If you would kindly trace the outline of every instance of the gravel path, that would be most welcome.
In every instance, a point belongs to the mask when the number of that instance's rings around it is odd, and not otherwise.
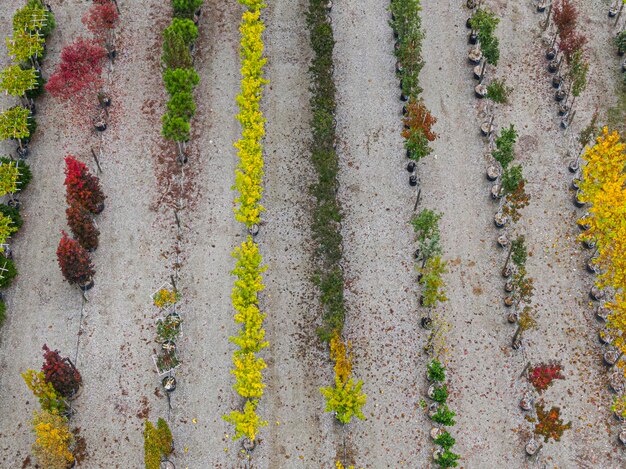
[[[265,91],[262,106],[267,122],[265,147],[265,188],[263,204],[267,208],[258,241],[268,269],[264,275],[266,288],[262,295],[266,320],[267,339],[271,346],[264,352],[268,365],[266,372],[268,386],[260,406],[260,413],[269,420],[269,426],[263,430],[263,442],[253,456],[254,467],[278,468],[325,467],[334,458],[339,436],[329,414],[324,414],[324,398],[318,390],[332,379],[332,365],[315,332],[321,324],[317,289],[312,286],[311,199],[307,191],[314,177],[308,144],[310,139],[309,82],[308,69],[311,55],[305,17],[308,6],[307,0],[278,0],[269,3],[264,15],[266,26],[264,38],[268,60],[266,75],[270,82]]]
[[[232,433],[230,425],[220,418],[237,406],[235,393],[231,387],[235,379],[230,375],[232,348],[227,339],[237,331],[230,299],[233,278],[229,275],[235,263],[230,254],[234,246],[240,244],[243,234],[240,224],[235,221],[232,210],[234,193],[231,189],[237,157],[233,144],[239,136],[240,128],[234,117],[237,111],[235,97],[239,89],[238,30],[240,11],[230,0],[206,2],[199,26],[200,34],[196,47],[196,68],[202,79],[196,91],[197,114],[192,123],[193,135],[190,160],[185,170],[194,183],[191,209],[182,213],[183,232],[181,277],[182,309],[185,321],[180,354],[183,364],[176,374],[179,386],[173,396],[172,424],[176,448],[176,467],[197,467],[226,468],[237,467],[238,450],[227,436]]]
[[[409,187],[401,136],[400,90],[394,73],[393,38],[384,1],[337,1],[332,13],[335,36],[335,79],[337,86],[337,132],[339,140],[340,174],[340,196],[345,214],[343,225],[347,316],[345,335],[353,344],[355,377],[365,382],[363,391],[369,396],[364,411],[368,421],[357,421],[347,427],[349,435],[347,449],[356,464],[374,468],[391,467],[415,467],[417,461],[424,461],[426,435],[419,403],[426,360],[420,355],[423,335],[418,329],[418,314],[414,286],[416,282],[412,256],[412,230],[409,224],[415,194]]]

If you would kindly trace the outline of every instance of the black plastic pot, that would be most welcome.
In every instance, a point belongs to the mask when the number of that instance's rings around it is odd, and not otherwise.
[[[22,146],[24,147],[18,147],[16,151],[19,158],[21,159],[25,159],[27,158],[29,154],[29,150],[27,146]]]
[[[416,186],[417,184],[417,176],[413,174],[409,177],[409,182],[410,186]]]
[[[104,202],[102,202],[96,206],[95,214],[99,214],[104,210],[105,206]]]
[[[560,102],[565,98],[566,94],[566,93],[564,90],[560,89],[555,93],[555,101]]]
[[[558,115],[561,116],[565,116],[569,111],[569,109],[567,105],[565,104],[560,104],[558,110]]]
[[[84,292],[88,291],[89,290],[94,287],[94,282],[92,278],[88,283],[81,285],[79,285],[79,288]]]
[[[400,98],[401,101],[404,102],[408,101],[408,96],[403,93],[401,93]]]
[[[106,122],[102,121],[99,122],[94,124],[95,131],[96,130],[102,132],[106,130],[107,129],[107,125]]]
[[[572,173],[576,173],[578,170],[580,166],[579,167],[579,162],[577,159],[573,159],[569,164],[568,166],[568,170]]]
[[[552,83],[553,88],[557,89],[560,88],[561,85],[563,81],[563,79],[561,75],[555,75],[552,79],[551,83]]]
[[[469,17],[466,21],[466,27],[469,29],[471,29],[471,17]]]
[[[426,317],[422,317],[421,320],[421,327],[425,329],[430,329],[432,325],[432,321],[430,318]]]
[[[546,50],[546,54],[545,55],[546,59],[552,61],[556,56],[556,51],[554,48],[550,48]]]
[[[558,69],[558,62],[555,60],[553,60],[549,63],[548,68],[549,73],[555,73]]]
[[[408,111],[406,106],[403,106],[402,110],[402,114],[405,115],[406,115]]]
[[[476,31],[472,30],[469,35],[468,38],[468,43],[472,45],[475,45],[478,41],[478,36]]]
[[[412,161],[408,163],[406,168],[408,172],[412,173],[413,172],[415,171],[416,167],[416,163],[413,161]]]
[[[175,377],[171,376],[167,376],[162,379],[162,384],[166,393],[170,393],[174,391],[176,389],[177,383]]]

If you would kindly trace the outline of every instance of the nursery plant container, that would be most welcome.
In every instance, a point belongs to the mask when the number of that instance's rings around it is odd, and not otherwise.
[[[487,88],[485,85],[481,84],[480,84],[475,87],[475,94],[477,98],[482,99],[486,97],[487,95]]]
[[[507,247],[509,245],[509,241],[507,235],[505,234],[501,234],[503,235],[498,236],[497,241],[498,245],[503,248]]]
[[[536,454],[540,447],[537,441],[533,438],[531,438],[527,444],[525,446],[525,450],[527,454],[527,455],[531,456],[535,454]]]
[[[497,214],[494,217],[494,223],[497,228],[503,228],[506,224],[508,220],[507,217],[499,213],[495,213]]]
[[[472,48],[468,54],[468,58],[469,62],[475,65],[479,64],[482,58],[482,53],[480,49],[478,48]]]
[[[595,284],[591,289],[589,294],[591,298],[591,299],[596,301],[600,300],[605,296],[605,292],[597,287]]]

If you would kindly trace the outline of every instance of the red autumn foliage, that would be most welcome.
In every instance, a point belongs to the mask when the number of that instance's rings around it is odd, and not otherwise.
[[[88,251],[95,250],[98,246],[98,239],[100,232],[96,227],[93,220],[92,214],[85,209],[82,205],[73,200],[71,204],[66,210],[67,223],[75,239]]]
[[[538,392],[543,392],[550,386],[555,379],[565,379],[561,372],[562,372],[562,368],[560,364],[552,362],[548,363],[542,363],[530,369],[528,374],[530,382]]]
[[[554,13],[553,16],[554,22],[557,27],[558,34],[561,41],[562,41],[575,29],[578,17],[578,12],[575,6],[568,0],[561,0],[555,4],[553,9]]]
[[[88,283],[92,278],[95,272],[88,253],[77,241],[68,237],[67,233],[62,230],[62,236],[57,249],[57,259],[63,275],[70,284],[74,284],[83,285]]]
[[[43,346],[44,356],[44,363],[41,370],[44,374],[46,382],[50,383],[58,393],[64,397],[71,397],[78,389],[82,381],[82,377],[78,371],[67,357],[61,357],[58,350],[51,351],[46,344]]]
[[[61,61],[54,73],[49,79],[46,88],[52,95],[66,101],[70,100],[74,101],[96,93],[101,84],[102,62],[106,54],[106,50],[94,40],[90,40],[79,37],[71,44],[65,47],[61,53]]]
[[[68,205],[79,204],[90,212],[96,214],[101,212],[102,210],[105,197],[101,190],[98,178],[90,173],[87,166],[70,155],[65,158],[66,165],[65,174],[66,198]]]
[[[102,42],[107,42],[110,32],[116,27],[119,20],[119,15],[116,6],[112,1],[106,0],[102,0],[98,1],[95,1],[91,8],[86,12],[82,19],[83,23],[96,39]]]
[[[575,52],[580,49],[586,44],[587,40],[586,36],[583,35],[574,31],[572,32],[562,39],[559,44],[559,48],[563,53],[566,59],[567,63],[570,63],[572,57]]]
[[[405,126],[403,133],[403,138],[409,138],[412,133],[416,131],[420,131],[428,141],[433,141],[438,137],[432,130],[432,126],[438,121],[428,110],[422,101],[417,101],[413,100],[406,105],[407,115],[402,119]]]

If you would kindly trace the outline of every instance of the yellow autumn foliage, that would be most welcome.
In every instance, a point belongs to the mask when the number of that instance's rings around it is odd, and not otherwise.
[[[70,449],[74,442],[74,436],[70,430],[67,419],[61,416],[55,411],[51,412],[43,410],[34,412],[33,426],[33,430],[36,436],[36,440],[32,447],[34,455],[40,467],[48,469],[66,469],[70,464],[74,462],[74,457]]]
[[[351,345],[349,341],[346,344],[336,331],[330,341],[330,357],[335,363],[334,368],[336,377],[341,383],[345,383],[350,377],[352,370],[352,356],[350,352]]]

